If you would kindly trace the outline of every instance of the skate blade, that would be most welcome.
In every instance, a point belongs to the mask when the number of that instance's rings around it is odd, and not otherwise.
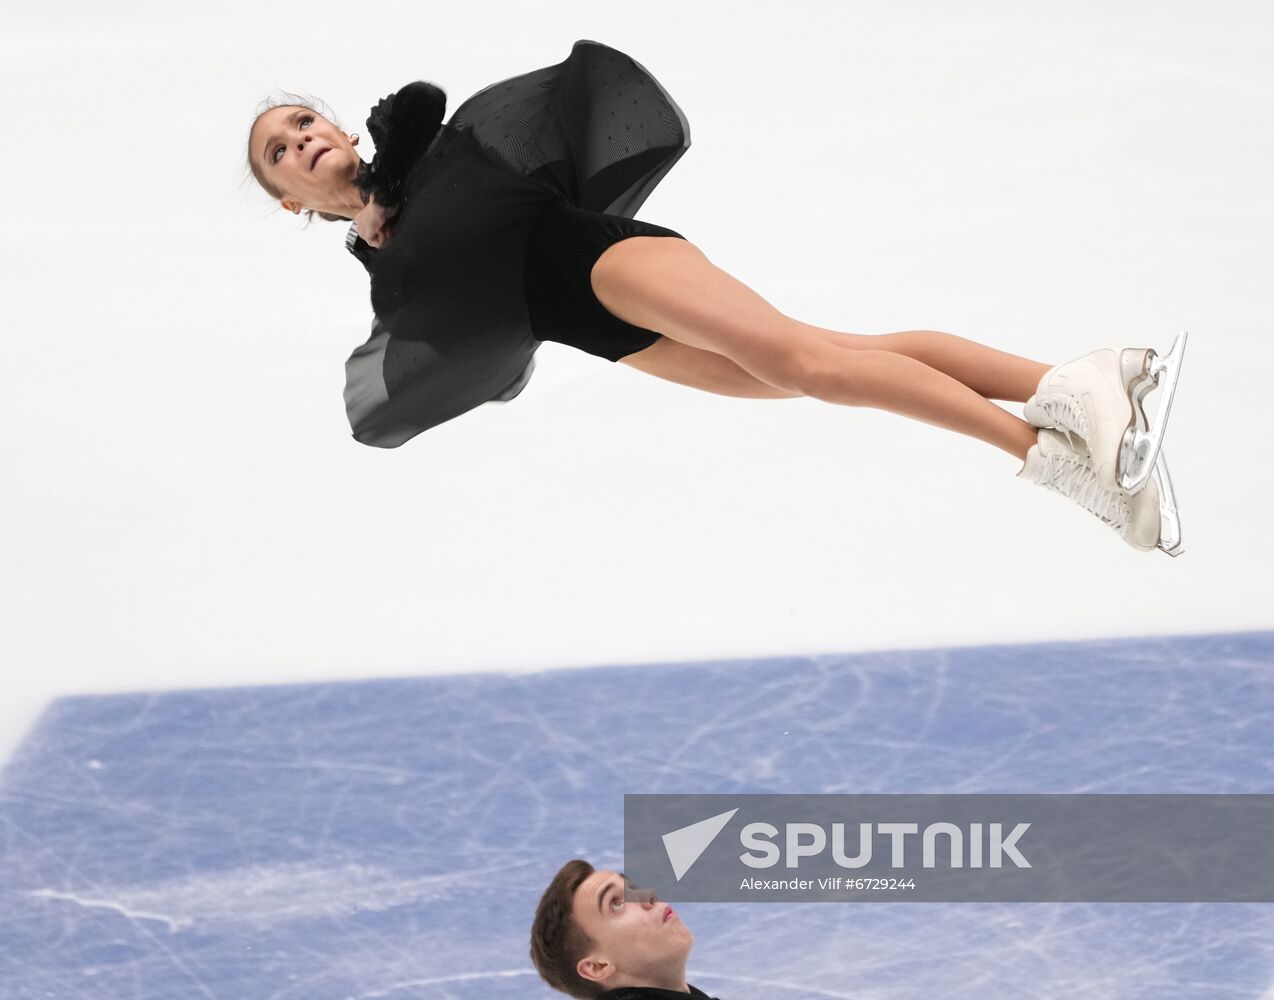
[[[1152,475],[1158,488],[1160,515],[1160,537],[1157,547],[1168,555],[1175,557],[1180,556],[1184,552],[1179,514],[1165,455],[1161,450],[1152,471]]]
[[[1171,349],[1165,356],[1150,352],[1142,374],[1134,378],[1128,387],[1134,411],[1134,417],[1122,440],[1119,457],[1119,485],[1130,493],[1139,491],[1154,473],[1178,381],[1188,333],[1183,331],[1175,340]],[[1156,387],[1159,393],[1153,416],[1147,414],[1143,407],[1143,399]]]

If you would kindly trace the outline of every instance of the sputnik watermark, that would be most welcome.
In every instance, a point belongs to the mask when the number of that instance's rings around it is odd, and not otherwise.
[[[779,829],[770,823],[758,822],[747,824],[740,832],[740,842],[746,850],[738,859],[747,866],[760,869],[773,867],[782,861],[787,868],[798,868],[802,859],[821,857],[830,844],[832,861],[841,868],[858,869],[866,867],[873,862],[873,845],[879,837],[889,840],[889,865],[895,869],[908,867],[908,852],[919,840],[922,868],[933,869],[938,863],[940,837],[946,844],[946,858],[951,868],[981,867],[1000,868],[1006,860],[1020,868],[1032,867],[1016,845],[1031,824],[1019,821],[1006,836],[1001,823],[969,823],[967,830],[953,823],[940,821],[925,825],[922,833],[919,824],[892,822],[857,824],[857,847],[851,855],[846,849],[846,823],[832,823],[830,837],[822,825],[811,823],[789,823],[784,825],[783,848],[774,842],[780,835]]]
[[[629,879],[671,901],[713,900],[1100,901],[1274,901],[1274,795],[813,795],[807,796],[625,795],[625,870]]]

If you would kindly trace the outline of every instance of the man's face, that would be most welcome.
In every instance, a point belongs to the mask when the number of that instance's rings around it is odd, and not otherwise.
[[[693,935],[668,904],[657,900],[652,892],[639,893],[621,874],[613,871],[595,871],[576,889],[573,904],[573,919],[595,944],[577,965],[578,970],[584,978],[601,981],[611,988],[626,984],[679,984],[684,981],[685,965],[693,943]],[[624,899],[627,886],[630,899]]]

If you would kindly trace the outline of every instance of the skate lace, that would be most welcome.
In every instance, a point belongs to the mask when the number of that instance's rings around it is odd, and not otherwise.
[[[1051,456],[1045,480],[1045,485],[1075,501],[1122,534],[1126,534],[1130,526],[1129,510],[1124,498],[1120,493],[1106,489],[1102,486],[1093,470],[1084,462],[1068,456]]]
[[[1063,427],[1073,431],[1084,437],[1088,435],[1087,417],[1082,407],[1073,395],[1066,394],[1053,394],[1037,401],[1053,427]]]

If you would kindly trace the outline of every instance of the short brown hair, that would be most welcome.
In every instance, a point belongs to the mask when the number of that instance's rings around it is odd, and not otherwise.
[[[573,916],[574,894],[579,887],[595,870],[589,862],[574,858],[561,867],[540,899],[531,929],[530,956],[539,974],[550,987],[581,1000],[592,1000],[604,992],[603,984],[580,977],[576,965],[594,941],[575,922]]]

